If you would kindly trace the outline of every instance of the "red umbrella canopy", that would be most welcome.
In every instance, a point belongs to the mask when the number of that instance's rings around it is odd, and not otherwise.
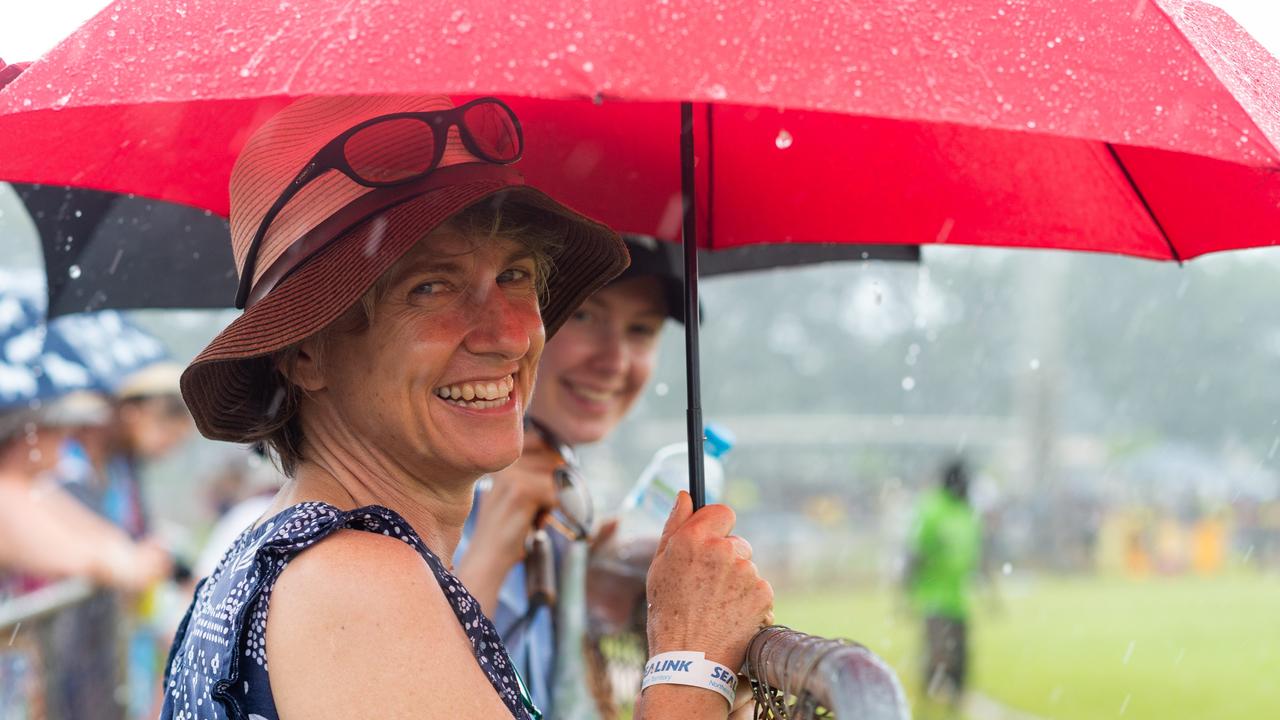
[[[619,229],[676,238],[681,227],[677,100],[696,101],[699,238],[711,248],[766,242],[949,243],[1067,248],[1180,259],[1218,250],[1274,243],[1280,236],[1280,64],[1223,12],[1195,0],[1064,0],[1041,2],[918,0],[913,3],[729,0],[598,0],[574,4],[496,0],[364,0],[122,0],[106,9],[0,92],[0,178],[137,193],[226,213],[229,169],[244,140],[258,124],[292,98],[313,94],[406,93],[493,94],[510,99],[525,126],[528,150],[520,166],[532,182]]]

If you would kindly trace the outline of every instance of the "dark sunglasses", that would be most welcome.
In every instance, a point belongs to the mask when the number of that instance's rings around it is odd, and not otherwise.
[[[456,127],[463,145],[471,154],[488,163],[507,165],[519,160],[523,152],[523,135],[521,126],[513,111],[497,98],[483,97],[449,110],[395,113],[368,119],[343,132],[320,149],[285,189],[263,217],[248,248],[235,300],[235,307],[243,310],[250,294],[259,247],[270,225],[290,200],[311,181],[331,170],[338,170],[355,182],[369,188],[392,187],[420,180],[434,171],[444,157],[450,128]]]

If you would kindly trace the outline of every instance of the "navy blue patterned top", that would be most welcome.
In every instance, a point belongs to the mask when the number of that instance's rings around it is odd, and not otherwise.
[[[491,622],[482,613],[477,602],[421,540],[404,518],[384,507],[374,505],[345,512],[325,503],[309,502],[289,507],[268,521],[242,534],[223,558],[213,573],[198,586],[193,603],[178,631],[170,654],[165,680],[165,700],[160,720],[279,720],[269,682],[265,645],[265,630],[271,591],[290,559],[340,529],[354,529],[396,537],[414,547],[427,562],[470,641],[478,663],[514,718],[525,720],[531,717],[522,701],[523,687]]]

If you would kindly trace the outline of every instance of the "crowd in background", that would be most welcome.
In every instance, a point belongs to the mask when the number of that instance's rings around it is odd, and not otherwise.
[[[46,322],[39,294],[16,292],[8,282],[0,299],[0,590],[6,600],[52,597],[67,589],[67,579],[79,579],[86,595],[56,612],[5,628],[10,641],[0,654],[0,715],[6,718],[154,717],[157,680],[171,631],[161,598],[166,587],[175,593],[187,574],[153,527],[141,478],[143,466],[172,452],[190,436],[193,427],[177,388],[181,366],[168,360],[161,343],[116,312],[87,314]]]

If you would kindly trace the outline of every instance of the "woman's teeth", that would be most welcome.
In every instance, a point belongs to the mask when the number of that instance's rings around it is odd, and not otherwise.
[[[573,392],[590,401],[599,403],[608,402],[613,398],[614,393],[606,391],[600,391],[580,386],[570,386]]]
[[[464,407],[479,409],[497,407],[506,404],[514,387],[514,378],[509,375],[496,381],[486,382],[472,382],[443,386],[435,391],[436,395],[450,403]]]

